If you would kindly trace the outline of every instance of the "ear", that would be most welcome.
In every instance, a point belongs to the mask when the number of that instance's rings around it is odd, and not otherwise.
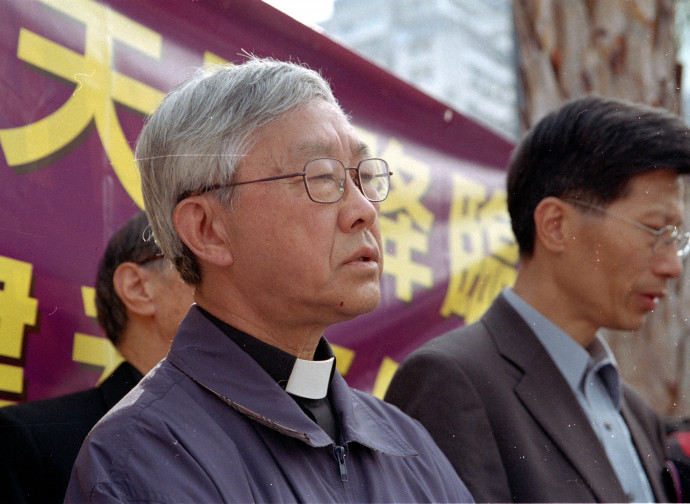
[[[155,312],[155,306],[153,300],[152,293],[148,282],[149,278],[149,272],[136,264],[131,262],[126,262],[119,265],[113,276],[113,282],[115,291],[129,312],[135,313],[144,316],[152,316]]]
[[[562,252],[567,246],[568,236],[571,235],[568,228],[569,224],[568,217],[572,209],[561,199],[554,197],[547,197],[540,201],[534,212],[535,232],[535,240],[541,244],[545,249],[554,252]]]
[[[226,211],[220,207],[219,203],[211,201],[205,196],[194,196],[182,200],[175,209],[173,216],[173,223],[182,241],[196,257],[212,264],[223,266],[228,266],[234,262],[224,222],[221,214]]]

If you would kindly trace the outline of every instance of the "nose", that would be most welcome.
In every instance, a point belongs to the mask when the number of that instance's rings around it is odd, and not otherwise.
[[[346,176],[345,187],[345,192],[342,198],[338,203],[340,205],[339,218],[339,226],[343,232],[350,232],[367,228],[378,221],[380,205],[370,201],[366,198],[355,180],[357,172],[354,177],[350,176]]]
[[[654,267],[654,271],[657,275],[665,277],[670,279],[679,277],[681,275],[683,267],[683,260],[678,256],[678,252],[674,243],[673,246],[663,247],[663,249],[658,251],[655,260]]]

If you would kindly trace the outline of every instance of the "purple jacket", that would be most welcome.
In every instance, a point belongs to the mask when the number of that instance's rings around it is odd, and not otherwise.
[[[79,453],[66,496],[66,503],[102,503],[125,502],[152,503],[287,502],[471,502],[471,495],[424,428],[396,408],[369,395],[349,388],[337,371],[328,390],[340,420],[341,438],[337,446],[331,439],[261,367],[193,307],[179,328],[168,357],[94,427]]]

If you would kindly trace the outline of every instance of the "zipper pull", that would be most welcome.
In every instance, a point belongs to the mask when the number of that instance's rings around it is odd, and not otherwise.
[[[339,464],[340,473],[341,481],[345,482],[348,481],[348,477],[345,462],[346,455],[346,451],[345,447],[341,446],[335,446],[334,451]]]

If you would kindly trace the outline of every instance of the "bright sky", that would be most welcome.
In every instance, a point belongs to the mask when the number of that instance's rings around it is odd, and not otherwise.
[[[333,6],[333,0],[263,0],[306,25],[316,24],[329,18],[332,12]]]

